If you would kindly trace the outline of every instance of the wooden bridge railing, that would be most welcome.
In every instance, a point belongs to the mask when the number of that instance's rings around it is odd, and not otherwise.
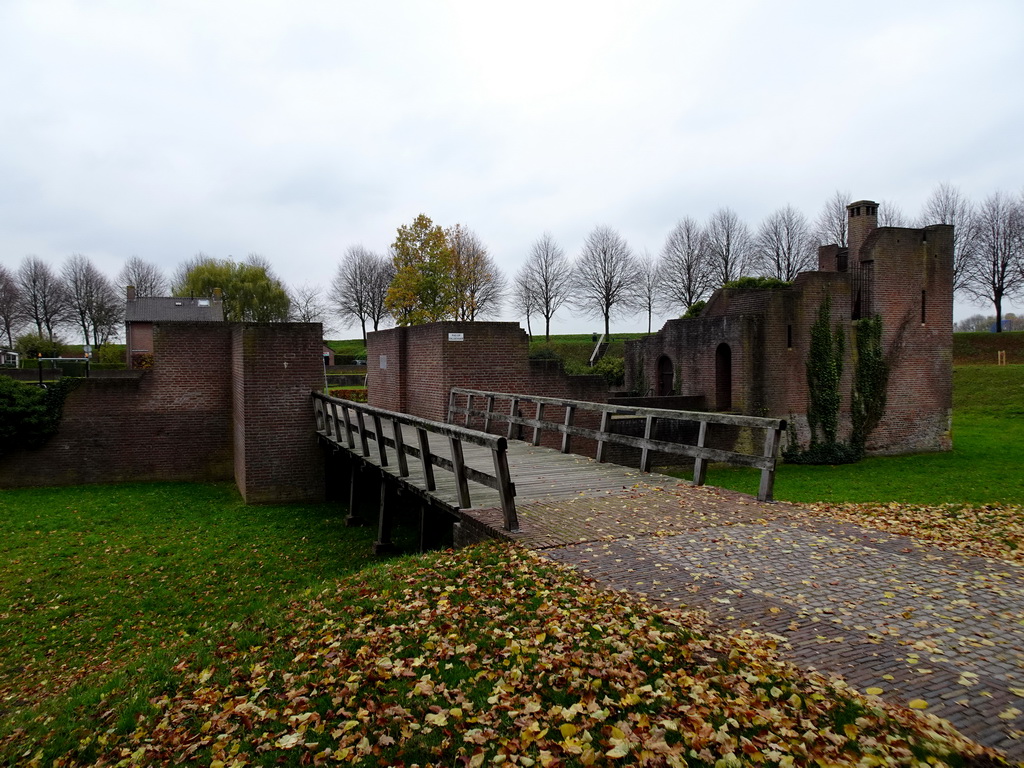
[[[450,390],[447,420],[453,424],[460,416],[468,426],[474,418],[482,420],[484,432],[489,431],[494,422],[506,422],[510,440],[518,427],[532,428],[532,445],[539,445],[544,429],[562,434],[561,451],[568,454],[573,436],[596,440],[596,461],[606,461],[606,445],[613,444],[637,448],[641,450],[640,469],[649,473],[653,453],[658,452],[695,458],[693,483],[699,486],[705,484],[707,464],[711,461],[758,468],[761,472],[758,500],[772,501],[777,451],[787,422],[782,419],[628,406],[458,388]],[[706,447],[708,426],[713,424],[760,429],[765,431],[762,454],[754,455]],[[652,439],[657,421],[691,422],[699,424],[697,440],[695,445]],[[612,432],[613,418],[644,419],[644,437]],[[576,425],[576,416],[582,412],[599,414],[600,428],[594,429]],[[559,422],[544,419],[546,406],[564,408],[564,419]],[[534,417],[523,416],[521,410],[525,406],[533,406]]]
[[[386,410],[313,392],[313,403],[317,432],[327,440],[367,459],[371,457],[370,440],[376,444],[376,462],[381,468],[389,466],[388,447],[393,450],[399,478],[410,478],[408,456],[420,460],[424,485],[427,491],[436,491],[435,466],[453,473],[459,505],[462,509],[472,507],[469,489],[471,481],[496,490],[499,494],[505,529],[511,531],[519,530],[514,498],[516,489],[510,477],[507,455],[507,440],[503,437]],[[464,459],[463,442],[490,448],[494,469],[494,475],[467,466]],[[430,434],[447,438],[450,458],[431,451]],[[402,426],[413,428],[416,435],[416,445],[406,444]]]

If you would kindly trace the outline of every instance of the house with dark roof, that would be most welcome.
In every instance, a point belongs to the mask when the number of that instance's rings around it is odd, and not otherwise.
[[[224,322],[224,311],[221,291],[216,288],[212,297],[138,297],[133,286],[128,286],[125,315],[126,333],[126,362],[129,368],[147,367],[146,361],[153,351],[153,327],[155,323],[184,322]]]

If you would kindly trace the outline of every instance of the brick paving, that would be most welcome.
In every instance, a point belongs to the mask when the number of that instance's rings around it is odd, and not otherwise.
[[[886,699],[903,704],[917,698],[929,702],[927,711],[949,720],[965,734],[986,745],[1004,750],[1011,760],[1024,761],[1024,568],[1014,563],[942,550],[918,541],[838,521],[790,504],[761,504],[751,497],[711,488],[697,488],[668,480],[662,487],[643,482],[621,490],[520,505],[521,532],[509,536],[555,560],[573,566],[605,587],[631,591],[663,604],[706,611],[712,621],[729,629],[747,628],[782,636],[781,652],[798,665],[841,676],[856,689],[881,688]],[[493,511],[470,511],[470,515],[491,526]]]

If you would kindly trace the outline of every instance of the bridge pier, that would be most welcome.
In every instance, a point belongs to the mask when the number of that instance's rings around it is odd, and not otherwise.
[[[386,474],[382,472],[380,481],[378,525],[378,532],[377,539],[373,546],[375,554],[392,554],[397,550],[392,540],[392,530],[394,522],[395,504],[402,491],[389,483]]]

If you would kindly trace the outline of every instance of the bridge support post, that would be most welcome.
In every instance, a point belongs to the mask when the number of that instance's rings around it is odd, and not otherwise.
[[[380,498],[378,522],[378,532],[377,539],[374,544],[374,554],[390,554],[396,551],[391,537],[393,522],[393,504],[389,503],[396,492],[395,488],[389,487],[389,483],[382,473],[380,484]]]

